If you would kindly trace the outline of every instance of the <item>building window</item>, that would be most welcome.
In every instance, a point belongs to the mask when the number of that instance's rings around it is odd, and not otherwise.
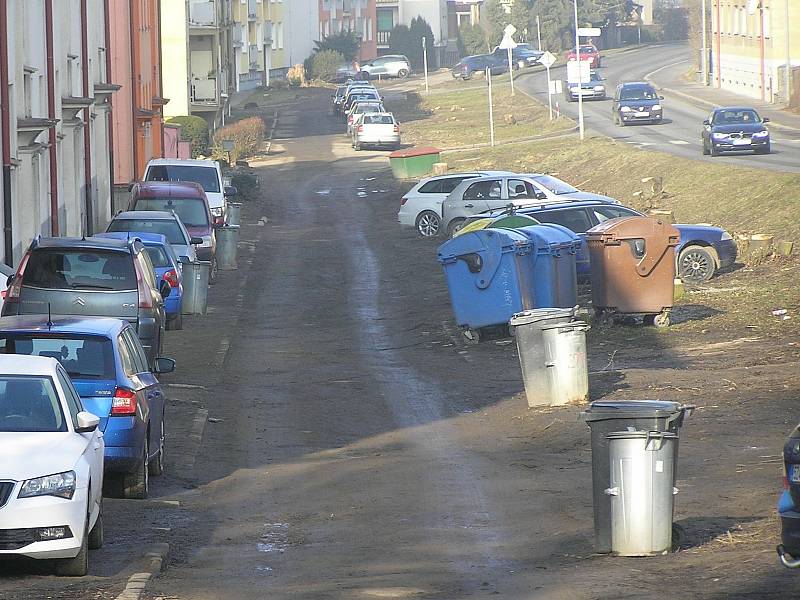
[[[393,17],[393,9],[377,9],[377,27],[378,31],[390,31],[394,28]]]
[[[277,33],[276,37],[278,38],[278,49],[284,49],[283,23],[278,21],[277,26]]]
[[[372,21],[371,17],[367,17],[365,21],[366,23],[366,27],[365,36],[368,42],[369,41],[373,41]]]

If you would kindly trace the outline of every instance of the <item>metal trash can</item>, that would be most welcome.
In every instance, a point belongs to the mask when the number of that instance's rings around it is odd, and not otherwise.
[[[242,204],[238,202],[228,202],[227,207],[227,215],[228,225],[241,226],[241,212]]]
[[[589,396],[588,365],[586,345],[586,332],[590,327],[587,323],[580,321],[545,325],[541,328],[545,354],[550,401],[549,406],[562,406],[567,404],[587,401]]]
[[[217,254],[216,252],[217,265],[219,270],[235,270],[238,268],[237,261],[237,256],[239,232],[240,227],[237,225],[227,225],[216,229],[217,243]]]
[[[199,261],[195,262],[182,262],[183,280],[183,285],[182,314],[195,315],[205,315],[207,312],[207,296],[211,263],[207,261]]]
[[[646,556],[671,552],[674,496],[678,491],[674,486],[674,476],[678,439],[678,434],[667,432],[622,431],[608,434],[610,461],[610,487],[603,491],[610,498],[611,510],[611,553],[621,556]]]
[[[631,401],[595,401],[580,415],[590,429],[591,434],[593,495],[595,539],[595,551],[599,553],[607,553],[611,551],[611,508],[609,496],[605,494],[605,490],[610,487],[609,444],[607,437],[611,432],[626,431],[651,431],[668,432],[678,434],[686,416],[690,415],[695,406],[666,401],[633,400]],[[678,445],[676,441],[674,454],[678,455]]]
[[[513,315],[509,323],[515,335],[526,394],[529,407],[548,406],[551,402],[550,383],[547,364],[548,358],[542,332],[544,326],[569,323],[574,318],[575,308],[566,309],[562,308],[540,308],[526,311]]]
[[[586,235],[590,255],[591,271],[592,301],[596,316],[602,320],[604,314],[642,314],[646,323],[664,327],[669,325],[669,314],[674,303],[675,249],[679,242],[680,232],[669,223],[645,217],[621,217],[608,220],[589,230]]]

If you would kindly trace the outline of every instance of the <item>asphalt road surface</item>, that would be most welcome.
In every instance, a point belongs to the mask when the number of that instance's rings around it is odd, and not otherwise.
[[[682,97],[665,92],[664,109],[664,122],[657,125],[638,124],[621,127],[614,125],[611,116],[611,97],[617,84],[630,81],[642,81],[649,75],[656,84],[668,87],[686,73],[691,66],[688,46],[680,44],[668,44],[629,50],[604,57],[600,73],[604,79],[609,99],[583,102],[585,129],[643,148],[656,149],[694,160],[706,160],[759,168],[800,173],[800,131],[791,131],[772,127],[772,151],[770,155],[755,156],[749,153],[711,157],[702,156],[701,132],[702,122],[709,115],[710,110],[688,102]],[[546,73],[522,74],[516,81],[520,87],[546,104],[548,99]],[[563,95],[552,96],[562,112],[577,120],[578,112],[577,102],[568,102]],[[567,69],[563,66],[551,68],[551,78],[565,80]],[[747,105],[747,98],[738,104]]]

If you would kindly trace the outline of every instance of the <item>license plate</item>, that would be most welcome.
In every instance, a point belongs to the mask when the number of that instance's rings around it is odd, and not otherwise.
[[[638,117],[646,117],[650,116],[650,113],[646,111],[638,111],[640,112],[635,112],[635,116]]]
[[[733,141],[733,145],[741,146],[746,145],[750,145],[752,140],[748,139],[734,139]]]
[[[789,476],[790,482],[795,483],[800,483],[800,464],[791,464],[790,467],[790,472]]]

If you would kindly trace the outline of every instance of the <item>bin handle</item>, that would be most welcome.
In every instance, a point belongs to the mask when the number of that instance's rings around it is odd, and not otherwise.
[[[664,436],[662,432],[654,431],[648,431],[646,439],[645,449],[649,451],[658,451],[662,448]],[[649,446],[652,440],[654,442],[653,447]]]
[[[608,488],[604,490],[604,493],[609,496],[619,496],[620,492],[620,491],[619,487],[611,487],[613,488]]]
[[[668,241],[657,255],[648,251],[645,254],[637,264],[637,272],[640,276],[644,277],[648,276],[664,257],[667,252],[677,246],[678,240],[671,236]],[[648,243],[646,247],[649,249],[652,245],[652,240],[648,239]]]
[[[785,567],[790,568],[796,568],[800,567],[800,559],[796,559],[789,555],[786,551],[785,547],[782,544],[777,546],[776,550],[778,554],[780,561]]]

